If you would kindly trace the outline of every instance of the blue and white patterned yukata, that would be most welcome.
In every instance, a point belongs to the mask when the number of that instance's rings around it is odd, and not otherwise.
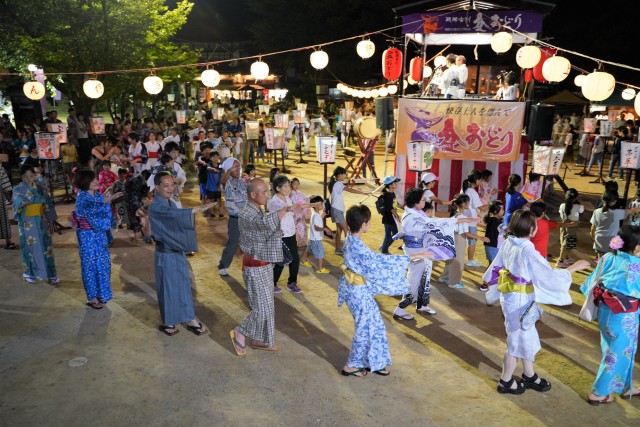
[[[344,275],[340,277],[338,293],[338,306],[346,303],[354,318],[355,326],[355,332],[346,366],[353,368],[369,368],[373,371],[380,370],[391,364],[390,352],[384,324],[374,295],[403,295],[407,289],[405,274],[409,261],[409,257],[402,255],[382,255],[371,250],[358,238],[349,233],[345,239],[343,251],[344,263],[348,269],[364,277],[367,282],[363,285],[352,285],[347,282]]]

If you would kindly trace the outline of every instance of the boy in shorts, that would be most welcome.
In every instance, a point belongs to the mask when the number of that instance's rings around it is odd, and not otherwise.
[[[313,266],[308,260],[308,254],[312,253],[313,257],[317,259],[318,267],[315,271],[320,274],[326,274],[330,272],[329,270],[323,267],[324,255],[324,250],[322,241],[324,236],[324,230],[323,219],[325,215],[323,207],[323,199],[320,195],[311,197],[310,202],[313,206],[313,211],[310,218],[309,227],[309,242],[306,250],[303,256],[302,265],[309,268],[313,268]]]

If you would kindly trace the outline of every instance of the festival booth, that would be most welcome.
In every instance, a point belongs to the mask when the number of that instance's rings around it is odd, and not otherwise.
[[[449,200],[462,190],[462,182],[472,169],[490,169],[493,173],[490,187],[502,189],[506,188],[509,174],[516,173],[526,179],[528,144],[523,132],[526,102],[498,101],[487,99],[431,99],[427,97],[413,98],[406,97],[399,100],[396,139],[395,176],[400,177],[397,193],[401,202],[407,188],[418,185],[419,173],[409,173],[409,152],[418,140],[434,143],[436,148],[430,171],[440,176],[436,189],[439,199]],[[422,46],[422,63],[426,64],[426,45],[491,45],[493,34],[500,30],[500,25],[508,25],[527,36],[536,38],[542,27],[543,11],[519,10],[509,10],[505,5],[488,3],[489,9],[462,10],[469,2],[440,2],[426,1],[412,6],[426,3],[437,8],[423,12],[406,14],[402,16],[405,45],[403,60],[407,64],[407,45],[412,41]],[[525,43],[524,36],[513,33],[513,43]],[[497,196],[504,201],[504,191]],[[407,67],[403,66],[403,79]],[[443,13],[443,7],[447,7],[447,13]]]

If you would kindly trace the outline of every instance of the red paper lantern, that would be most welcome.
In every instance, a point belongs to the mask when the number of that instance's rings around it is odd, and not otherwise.
[[[410,62],[410,77],[415,81],[420,82],[422,79],[423,67],[422,63],[422,59],[419,57],[414,57]]]
[[[542,82],[547,82],[543,75],[542,70],[543,65],[546,60],[551,57],[556,53],[556,49],[548,48],[541,48],[541,58],[537,65],[533,69],[533,76],[537,81]]]
[[[382,55],[382,72],[384,77],[388,80],[396,80],[401,76],[402,72],[403,61],[402,57],[402,53],[399,49],[391,47],[385,50]]]
[[[532,69],[526,69],[524,73],[524,81],[528,83],[532,80],[532,73],[533,75]]]

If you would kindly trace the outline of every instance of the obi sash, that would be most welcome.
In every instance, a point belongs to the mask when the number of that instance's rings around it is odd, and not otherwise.
[[[142,158],[142,156],[140,155],[136,155],[135,157],[134,155],[134,160],[141,160]]]
[[[618,292],[606,289],[601,282],[593,287],[592,294],[595,304],[598,305],[602,302],[615,314],[633,312],[637,312],[639,305],[639,300],[636,298],[628,296]]]
[[[526,294],[533,293],[534,289],[532,283],[527,281],[524,279],[511,274],[508,270],[499,266],[495,266],[492,271],[492,275],[488,283],[490,285],[498,284],[498,291],[502,293],[522,293]]]
[[[401,232],[392,237],[393,240],[403,239],[403,245],[408,248],[423,248],[423,244],[424,242],[422,237],[411,236]]]
[[[149,151],[148,156],[148,158],[153,159],[157,159],[159,156],[157,151]]]
[[[24,212],[25,216],[27,217],[31,217],[42,216],[44,213],[44,204],[40,203],[36,204],[30,204],[25,207]]]
[[[77,230],[91,230],[93,229],[90,223],[86,218],[77,216],[77,215],[74,209],[71,214],[71,223],[73,228]]]
[[[252,256],[247,254],[243,254],[242,261],[242,269],[248,268],[263,267],[268,265],[272,263],[269,262],[261,261],[262,260],[257,260]]]
[[[347,283],[354,286],[366,284],[366,279],[361,275],[347,268],[347,267],[343,262],[340,266],[341,272]]]

